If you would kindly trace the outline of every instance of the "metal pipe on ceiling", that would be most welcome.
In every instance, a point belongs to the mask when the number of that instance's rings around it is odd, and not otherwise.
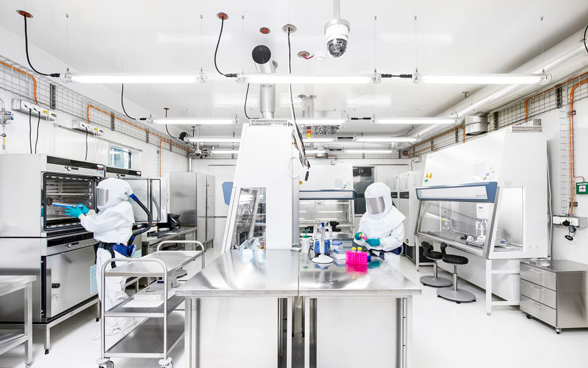
[[[556,82],[583,68],[588,65],[588,56],[582,42],[584,27],[564,40],[512,71],[512,73],[536,74],[544,72],[552,75],[552,81]],[[456,116],[463,117],[467,115],[488,113],[502,106],[527,95],[536,90],[537,85],[512,85],[510,86],[486,86],[454,106],[442,112],[437,116]],[[415,128],[411,136],[416,137],[423,135],[423,138],[437,134],[445,130],[446,126],[423,126]],[[404,144],[399,148],[406,148],[408,144]]]
[[[260,113],[262,118],[267,119],[274,119],[276,99],[275,84],[260,84]],[[258,73],[275,73],[275,69],[277,68],[277,64],[271,58],[271,51],[266,45],[257,45],[252,52],[252,56]]]

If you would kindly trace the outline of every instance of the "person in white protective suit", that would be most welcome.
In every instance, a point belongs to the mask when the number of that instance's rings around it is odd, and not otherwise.
[[[399,255],[402,253],[404,237],[404,226],[403,222],[405,217],[393,204],[391,196],[391,191],[389,187],[383,183],[377,182],[368,186],[365,192],[366,212],[361,219],[358,231],[355,235],[354,239],[357,244],[367,247],[370,251],[381,258],[385,259],[386,263],[398,269],[400,266],[400,259]]]
[[[106,270],[116,267],[117,263],[113,258],[123,258],[132,256],[134,246],[130,248],[126,246],[132,234],[132,229],[134,222],[134,215],[132,207],[128,201],[129,195],[133,193],[129,184],[122,180],[114,178],[102,180],[98,185],[96,191],[96,197],[98,213],[91,212],[83,205],[69,208],[65,211],[71,216],[79,218],[83,227],[88,231],[93,233],[95,239],[99,241],[96,257],[96,274],[99,298],[104,298],[106,311],[128,298],[125,289],[126,278],[120,277],[106,277],[105,295],[101,295],[102,267],[105,263],[109,263]],[[113,335],[130,330],[134,324],[132,318],[110,318],[105,319],[106,335]],[[96,334],[93,338],[100,338]]]

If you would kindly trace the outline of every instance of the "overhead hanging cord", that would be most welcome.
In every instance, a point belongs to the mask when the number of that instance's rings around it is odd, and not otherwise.
[[[418,51],[417,32],[417,17],[415,14],[414,19],[414,26],[415,32],[414,30],[415,44],[415,70],[418,71]]]
[[[165,124],[166,131],[169,136],[173,138],[176,138],[172,135],[171,135],[168,129],[168,124]],[[164,108],[165,112],[165,117],[167,120],[168,116],[168,112],[169,108],[167,107]]]
[[[25,49],[27,61],[31,69],[38,74],[49,77],[60,77],[60,73],[51,73],[49,74],[40,72],[33,67],[30,60],[29,51],[28,37],[27,18],[32,15],[23,11],[21,11],[21,15],[23,16],[24,20],[24,27],[25,45]]]
[[[585,29],[584,34],[583,40],[586,51],[588,52],[588,45],[587,38],[588,28],[588,24]]]
[[[215,68],[219,74],[224,76],[228,78],[235,78],[237,77],[237,73],[229,73],[225,74],[220,71],[217,65],[217,58],[218,50],[222,36],[223,31],[224,27],[224,23],[225,17],[221,15],[220,17],[221,21],[221,26],[218,39],[215,50],[214,57],[214,62]]]
[[[141,120],[143,121],[148,119],[146,118],[141,118],[137,119],[133,117],[130,116],[126,111],[124,103],[124,84],[121,84],[121,105],[124,113],[129,119],[136,120]]]

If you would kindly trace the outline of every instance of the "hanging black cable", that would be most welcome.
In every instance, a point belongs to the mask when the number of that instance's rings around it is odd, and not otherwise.
[[[41,116],[40,112],[38,112],[38,118],[36,132],[36,138],[34,148],[34,152],[36,155],[37,151],[37,147],[39,138],[39,131]]]
[[[31,69],[38,74],[43,75],[41,76],[56,77],[60,77],[60,73],[49,73],[51,74],[42,73],[35,69],[31,63],[29,55],[28,35],[27,22],[27,18],[31,15],[25,12],[24,14],[22,13],[24,20],[24,27],[25,45],[25,49],[27,61]]]
[[[586,26],[584,33],[583,41],[587,52],[588,52],[588,44],[587,40],[588,26]]]
[[[303,138],[300,130],[297,123],[296,118],[293,100],[292,86],[293,85],[289,84],[290,99],[291,105],[291,109],[295,127],[299,137],[304,155],[306,158],[306,153]],[[291,53],[291,48],[290,35],[291,31],[289,28],[287,33],[288,39],[288,50],[289,70],[289,74],[293,73],[292,72]],[[307,171],[305,177],[305,181],[307,181],[309,176],[310,163],[307,158],[306,161]]]
[[[173,138],[176,138],[172,135],[171,135],[168,129],[168,124],[165,124],[166,131],[169,136]],[[165,117],[167,120],[168,114],[168,112],[169,108],[164,108],[165,112]]]
[[[31,120],[32,116],[32,109],[29,109],[29,138],[30,154],[34,153],[33,152],[32,143],[32,124]]]
[[[84,161],[87,161],[88,151],[88,135],[89,133],[87,128],[84,130],[86,131],[85,142],[85,157]]]
[[[215,50],[214,57],[214,62],[215,68],[219,74],[224,76],[228,78],[235,78],[237,77],[237,73],[229,73],[225,74],[220,71],[217,65],[217,56],[218,50],[222,36],[224,26],[224,22],[225,18],[221,17],[221,26],[218,39]]]
[[[245,99],[244,106],[244,112],[247,119],[251,120],[252,119],[248,116],[247,109],[248,94],[249,94],[250,85],[248,82],[247,87]]]
[[[137,120],[136,119],[130,116],[126,111],[124,104],[124,84],[121,84],[121,104],[123,111],[127,117],[133,120]]]

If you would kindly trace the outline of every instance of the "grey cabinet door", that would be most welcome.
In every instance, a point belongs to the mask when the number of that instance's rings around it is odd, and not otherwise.
[[[47,274],[46,278],[47,306],[46,316],[49,318],[53,317],[70,308],[88,299],[97,293],[91,293],[91,269],[95,262],[94,246],[90,246],[72,251],[57,254],[46,257],[46,270]]]

